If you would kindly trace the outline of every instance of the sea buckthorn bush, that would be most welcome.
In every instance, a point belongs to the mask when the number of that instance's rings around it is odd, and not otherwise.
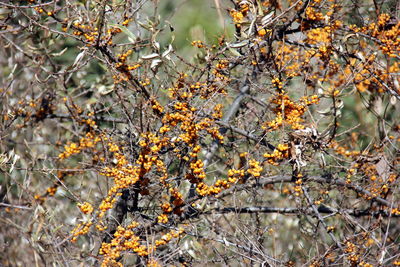
[[[277,0],[186,1],[70,0],[0,0],[0,184],[0,254],[1,266],[215,266],[400,266],[399,231],[400,206],[399,195],[400,131],[400,7],[397,1]]]

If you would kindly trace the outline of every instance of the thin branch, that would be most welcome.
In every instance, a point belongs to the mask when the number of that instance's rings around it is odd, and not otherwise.
[[[247,84],[240,89],[240,92],[233,102],[230,107],[226,112],[221,122],[222,123],[228,123],[235,114],[237,113],[244,98],[250,89],[250,88]],[[219,143],[214,141],[210,148],[205,157],[204,164],[204,168],[206,168],[209,164],[213,157],[219,145]],[[220,131],[221,133],[225,133],[228,129],[221,129]]]
[[[32,210],[32,208],[31,207],[18,205],[9,204],[1,202],[0,205],[0,206],[10,208],[21,209],[28,210]]]
[[[338,248],[343,249],[342,245],[340,243],[336,238],[331,231],[328,230],[327,226],[318,209],[315,205],[313,200],[308,193],[308,190],[306,186],[302,186],[302,190],[305,197],[308,203],[311,207],[311,209],[314,213],[318,220],[322,225],[323,226],[325,231],[328,233],[331,238],[336,244]]]
[[[113,118],[111,117],[97,116],[95,115],[94,117],[92,116],[81,115],[80,118],[85,119],[93,119],[97,121],[109,122],[118,123],[128,123],[128,120],[124,119]],[[71,115],[65,114],[50,114],[46,117],[49,118],[55,118],[68,119],[72,119]]]
[[[52,1],[48,2],[39,4],[25,5],[15,5],[7,3],[1,2],[0,1],[0,5],[2,5],[6,7],[13,8],[25,8],[25,9],[38,7],[42,7],[54,4],[54,1]]]
[[[283,208],[275,207],[255,206],[250,207],[233,207],[217,208],[201,213],[204,214],[212,214],[216,213],[220,214],[233,213],[241,214],[266,213],[293,214],[304,214],[309,215],[314,214],[315,211],[311,208],[303,209],[292,207]],[[324,214],[333,214],[342,215],[342,213],[356,217],[372,216],[375,217],[381,216],[386,217],[400,217],[400,215],[394,215],[389,212],[381,210],[376,212],[373,212],[365,210],[347,209],[343,210],[339,210],[323,205],[317,207],[317,212]]]
[[[223,121],[216,121],[217,124],[226,128],[245,137],[258,143],[260,143],[268,147],[269,149],[274,150],[275,148],[275,146],[274,146],[267,141],[266,142],[265,138],[255,136],[252,134],[239,128],[233,126]]]
[[[375,201],[385,206],[390,207],[391,203],[383,198],[374,196],[371,192],[365,189],[358,185],[350,184],[343,180],[338,178],[329,180],[323,177],[313,176],[304,177],[303,181],[310,181],[317,182],[323,184],[331,184],[345,187],[354,191],[358,193],[361,193],[371,198],[371,200]],[[269,184],[284,183],[288,183],[292,182],[292,176],[272,176],[270,177],[258,178],[256,182],[252,184],[236,185],[229,189],[224,191],[217,196],[217,198],[222,198],[230,194],[234,191],[242,190],[251,187],[262,187]]]

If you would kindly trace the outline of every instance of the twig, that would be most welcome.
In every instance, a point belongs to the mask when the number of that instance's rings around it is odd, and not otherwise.
[[[32,208],[31,207],[18,205],[9,204],[1,202],[0,201],[0,206],[11,208],[20,209],[28,210],[32,210]]]
[[[328,184],[332,184],[345,187],[354,191],[358,193],[361,193],[371,198],[371,200],[375,201],[385,206],[390,207],[391,203],[383,198],[374,196],[371,192],[365,189],[360,186],[349,183],[341,179],[333,179],[329,180],[323,177],[313,176],[304,177],[303,181],[312,181],[320,183]],[[234,186],[229,189],[224,191],[217,196],[217,198],[222,198],[232,193],[232,191],[242,190],[246,188],[253,187],[261,187],[269,184],[284,183],[292,182],[292,176],[272,176],[270,177],[258,178],[256,182],[252,184],[238,185]]]
[[[248,214],[259,213],[268,213],[291,214],[305,214],[309,215],[315,212],[312,208],[302,209],[293,207],[281,208],[275,207],[255,206],[252,207],[233,207],[217,208],[201,213],[204,214],[208,214],[219,213],[217,214],[236,213],[238,214],[243,213]],[[400,215],[394,215],[389,212],[380,210],[381,211],[373,212],[362,210],[353,210],[349,209],[343,210],[339,210],[323,205],[317,206],[317,212],[325,214],[337,214],[341,215],[343,213],[356,217],[371,216],[376,217],[380,216],[389,217],[400,217]]]
[[[25,5],[13,5],[8,3],[0,2],[0,6],[1,5],[12,8],[26,8],[24,9],[30,8],[41,7],[50,5],[54,4],[54,1],[52,1],[48,2],[39,4]]]
[[[258,143],[260,143],[268,147],[269,149],[274,150],[275,148],[275,146],[274,146],[267,141],[262,137],[261,138],[254,135],[239,128],[233,126],[223,121],[216,121],[217,124],[221,126],[225,127],[230,130]]]
[[[222,120],[221,119],[221,123],[226,123],[230,121],[230,120],[236,113],[239,109],[242,102],[244,98],[248,92],[250,88],[247,84],[240,89],[240,92],[238,96],[237,96],[227,112],[225,114]],[[219,145],[219,143],[214,141],[207,153],[203,162],[204,164],[204,168],[206,168],[209,164],[217,149]],[[227,129],[221,129],[220,131],[222,134],[226,132]]]
[[[315,205],[314,202],[308,193],[308,190],[306,186],[302,186],[302,190],[304,195],[305,196],[307,201],[314,213],[318,220],[323,226],[331,238],[336,244],[338,248],[343,249],[342,245],[340,243],[336,238],[331,231],[328,230],[327,226],[318,209]]]

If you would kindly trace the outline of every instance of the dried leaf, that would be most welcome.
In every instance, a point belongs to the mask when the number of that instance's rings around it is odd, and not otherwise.
[[[168,46],[168,49],[162,53],[162,57],[167,57],[173,50],[173,48],[171,44]]]
[[[141,59],[146,60],[151,60],[157,58],[158,58],[161,56],[157,53],[153,53],[148,55],[142,56],[141,55]]]
[[[227,46],[230,48],[240,48],[245,46],[249,44],[249,40],[245,40],[237,43],[232,43],[234,44],[227,43]]]
[[[161,65],[162,61],[161,59],[155,59],[151,62],[151,66],[150,67],[154,73],[156,73],[158,69],[159,66]]]
[[[261,19],[261,23],[262,27],[264,27],[268,25],[268,22],[269,24],[272,20],[274,16],[275,12],[271,12],[265,16]]]
[[[68,47],[65,48],[61,51],[57,53],[53,53],[50,55],[55,56],[60,56],[64,54],[68,49]]]

